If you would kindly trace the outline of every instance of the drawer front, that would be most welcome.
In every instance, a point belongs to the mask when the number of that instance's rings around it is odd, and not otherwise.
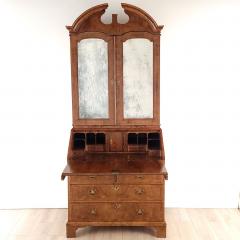
[[[113,152],[121,152],[123,149],[123,140],[122,133],[120,132],[112,132],[110,135],[110,151]]]
[[[135,174],[133,175],[118,175],[117,180],[118,183],[121,184],[163,184],[164,180],[163,175],[151,175]]]
[[[118,222],[136,221],[134,222],[142,221],[140,222],[147,221],[164,221],[164,211],[163,207],[164,207],[162,202],[154,203],[121,203],[118,202],[114,203],[88,203],[74,204],[70,204],[69,209],[69,221],[83,222],[87,221],[92,222],[98,221],[109,222],[113,221]]]
[[[101,185],[70,185],[70,202],[85,201],[115,201],[163,201],[163,185]]]
[[[84,175],[80,176],[70,176],[69,179],[69,183],[72,184],[114,184],[112,183],[116,182],[116,176],[112,175]]]

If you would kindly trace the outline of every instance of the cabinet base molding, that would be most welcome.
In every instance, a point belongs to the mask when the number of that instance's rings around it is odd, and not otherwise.
[[[75,238],[76,236],[76,232],[78,228],[93,226],[113,226],[111,227],[118,226],[123,226],[134,227],[138,226],[145,227],[149,227],[153,229],[154,229],[154,235],[158,238],[165,238],[166,236],[166,222],[67,222],[66,227],[66,232],[67,238]]]

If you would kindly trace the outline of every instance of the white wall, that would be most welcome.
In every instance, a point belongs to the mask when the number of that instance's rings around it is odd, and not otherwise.
[[[240,106],[240,32],[239,28],[240,18],[240,5],[237,0],[183,0],[162,0],[142,1],[127,1],[147,11],[159,24],[163,24],[161,51],[161,122],[165,139],[166,161],[169,174],[169,180],[166,185],[166,198],[168,207],[236,207],[240,188]],[[67,195],[66,182],[60,182],[61,172],[65,166],[68,141],[71,124],[71,103],[69,41],[68,33],[64,26],[69,25],[86,9],[103,1],[55,0],[21,0],[0,0],[0,19],[1,23],[0,54],[0,156],[1,163],[0,182],[1,195],[0,200],[0,208],[45,207],[67,207]],[[112,10],[117,7],[119,1],[108,1],[113,4]]]

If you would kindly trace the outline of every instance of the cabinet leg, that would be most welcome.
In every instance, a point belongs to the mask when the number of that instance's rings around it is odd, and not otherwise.
[[[76,231],[78,227],[68,224],[66,224],[66,234],[67,238],[75,238],[76,236]]]
[[[155,231],[155,236],[158,238],[166,238],[166,226],[157,226],[159,227],[154,227]]]

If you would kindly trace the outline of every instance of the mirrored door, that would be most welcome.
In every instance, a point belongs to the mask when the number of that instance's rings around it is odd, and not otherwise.
[[[117,90],[118,96],[117,103],[118,113],[117,117],[118,123],[123,125],[134,124],[138,125],[151,124],[159,124],[159,46],[159,37],[148,33],[129,33],[117,38],[117,54],[118,58],[117,67],[117,74],[118,86]]]
[[[75,76],[73,83],[73,88],[75,99],[75,114],[74,119],[81,125],[91,125],[95,124],[112,125],[115,121],[115,115],[114,108],[115,102],[114,91],[115,93],[113,78],[113,69],[111,65],[113,61],[113,37],[108,36],[100,33],[84,33],[74,39],[72,43],[76,53],[73,57],[74,62],[72,72]]]

